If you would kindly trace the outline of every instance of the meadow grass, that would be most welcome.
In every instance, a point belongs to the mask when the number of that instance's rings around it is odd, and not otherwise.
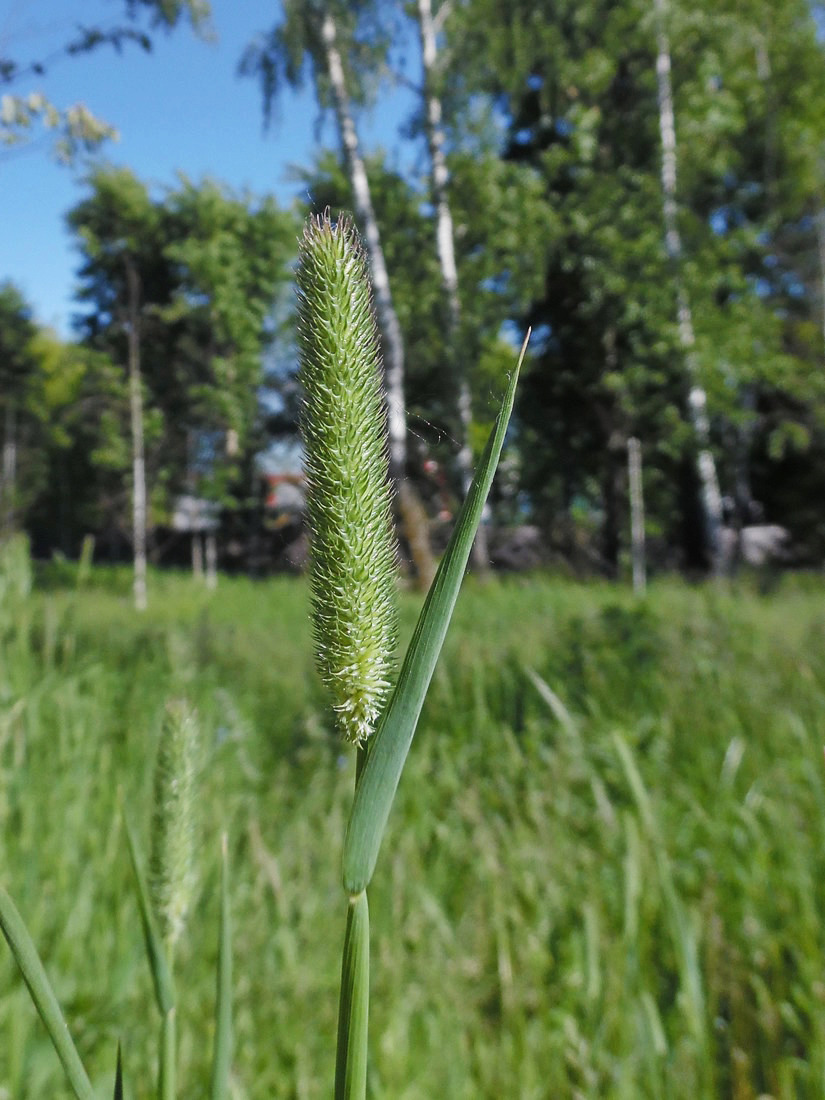
[[[811,1097],[825,1096],[825,584],[790,580],[769,594],[660,580],[640,603],[624,588],[535,577],[467,585],[459,601],[397,797],[370,895],[373,936],[370,1096],[395,1100],[494,1097]],[[210,596],[186,576],[153,576],[151,609],[139,619],[130,611],[128,579],[96,569],[83,587],[41,585],[41,591],[0,593],[0,878],[27,921],[95,1086],[110,1097],[118,1039],[122,1039],[128,1097],[152,1096],[157,1072],[157,1022],[117,796],[119,785],[147,853],[153,770],[166,701],[182,691],[198,711],[204,747],[197,782],[198,875],[187,930],[176,949],[180,1096],[187,1100],[208,1094],[214,1011],[221,832],[229,834],[234,940],[235,1038],[231,1085],[238,1099],[328,1097],[333,1071],[340,956],[341,844],[352,795],[353,763],[333,731],[325,698],[313,672],[305,582],[227,580]],[[54,1052],[4,947],[0,960],[0,1096],[21,1100],[70,1097]],[[421,599],[401,596],[402,651]]]

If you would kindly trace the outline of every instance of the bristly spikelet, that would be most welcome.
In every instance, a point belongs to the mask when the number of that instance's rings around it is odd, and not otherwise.
[[[391,490],[388,478],[386,409],[381,382],[381,365],[364,254],[352,225],[343,218],[333,225],[327,215],[306,223],[298,272],[300,375],[305,394],[302,412],[308,516],[311,538],[311,590],[316,663],[331,696],[340,731],[351,742],[363,742],[373,730],[388,691],[396,638],[396,553],[391,513]]]
[[[149,885],[153,908],[163,938],[169,948],[173,948],[183,931],[193,889],[193,861],[194,809],[198,729],[196,713],[185,701],[175,700],[168,703],[165,711],[155,770],[151,833],[151,849],[149,871]]]

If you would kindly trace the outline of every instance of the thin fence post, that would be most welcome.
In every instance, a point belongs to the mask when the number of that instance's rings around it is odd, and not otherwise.
[[[194,577],[199,580],[203,580],[203,558],[202,537],[200,531],[194,531],[192,535],[192,569]]]
[[[205,540],[206,562],[206,584],[208,589],[213,590],[217,587],[217,555],[216,536],[214,531],[209,531],[206,535]]]

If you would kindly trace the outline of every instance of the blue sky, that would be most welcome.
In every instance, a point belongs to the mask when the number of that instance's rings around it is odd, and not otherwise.
[[[172,185],[179,171],[196,180],[208,174],[236,188],[274,194],[284,206],[296,195],[297,185],[288,178],[289,166],[310,164],[319,145],[336,146],[336,134],[330,118],[316,136],[317,109],[310,87],[298,94],[286,90],[267,133],[263,133],[260,91],[255,80],[235,75],[240,55],[256,33],[268,29],[279,17],[279,6],[271,0],[212,0],[213,25],[218,41],[204,43],[183,25],[169,35],[157,34],[151,55],[129,46],[120,56],[108,47],[86,56],[58,62],[45,79],[24,81],[10,89],[19,95],[40,89],[59,107],[80,101],[119,130],[121,139],[102,148],[103,158],[129,167],[141,178],[159,186]],[[46,144],[40,143],[25,152],[0,152],[0,281],[11,277],[34,307],[38,320],[67,335],[73,307],[72,294],[77,257],[63,223],[65,212],[84,195],[79,172],[53,163]],[[125,22],[118,0],[0,0],[0,54],[24,61],[45,56],[74,36],[77,24],[107,26]],[[412,109],[410,93],[399,91],[381,95],[378,105],[359,121],[364,148],[383,147],[393,155],[399,145],[397,127]]]

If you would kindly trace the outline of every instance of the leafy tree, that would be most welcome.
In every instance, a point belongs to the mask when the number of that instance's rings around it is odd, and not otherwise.
[[[168,240],[165,255],[173,265],[177,284],[172,302],[163,317],[186,324],[178,343],[177,371],[187,369],[187,421],[193,434],[222,441],[223,461],[211,461],[201,472],[196,491],[219,500],[237,474],[240,457],[257,448],[258,396],[263,380],[263,356],[275,333],[274,306],[282,289],[287,286],[298,227],[294,218],[278,208],[273,200],[256,201],[250,194],[236,196],[212,180],[196,185],[184,179],[178,189],[168,193],[163,204]]]
[[[24,428],[28,398],[36,363],[31,346],[36,329],[30,308],[20,292],[13,284],[7,281],[0,285],[0,404],[3,436],[2,471],[0,482],[0,530],[5,538],[14,527],[19,492],[18,479],[19,445],[20,431]]]
[[[539,265],[545,289],[520,309],[538,328],[532,367],[520,391],[526,485],[552,531],[563,531],[571,514],[597,524],[602,558],[611,570],[617,561],[623,480],[623,440],[629,431],[644,439],[650,524],[669,548],[682,543],[684,560],[698,560],[696,509],[695,436],[688,413],[689,388],[676,327],[677,288],[669,275],[662,238],[655,23],[650,6],[638,3],[495,4],[476,0],[450,9],[445,25],[451,54],[444,91],[459,134],[471,124],[480,94],[492,98],[508,132],[504,156],[543,190],[541,203],[533,205],[535,230],[545,246]],[[805,3],[782,6],[728,4],[691,6],[672,0],[669,24],[674,62],[673,95],[681,142],[678,229],[683,245],[682,277],[693,307],[695,378],[708,393],[710,443],[727,489],[745,482],[740,473],[762,437],[763,407],[812,385],[810,371],[798,356],[800,305],[808,316],[813,294],[804,292],[793,257],[780,259],[774,246],[806,226],[812,241],[816,220],[784,197],[799,193],[799,145],[819,149],[817,107],[804,112],[807,138],[801,143],[792,81],[779,74],[785,58],[802,57],[815,88],[822,76],[821,53]],[[757,75],[766,36],[777,59],[770,79]],[[769,205],[763,179],[767,163],[782,182]],[[771,300],[773,286],[781,287],[786,301]],[[783,399],[782,407],[800,409],[799,401]]]
[[[231,486],[250,465],[250,452],[256,445],[257,400],[274,302],[288,278],[295,240],[295,222],[270,200],[255,202],[250,195],[236,196],[211,180],[199,185],[183,179],[179,187],[156,199],[129,171],[102,167],[88,178],[92,194],[73,209],[68,220],[78,236],[83,255],[79,298],[90,310],[77,322],[85,343],[128,368],[133,446],[133,483],[141,506],[141,469],[153,492],[143,491],[143,515],[151,498],[159,515],[163,515],[179,492],[194,492],[222,503],[231,503]],[[133,514],[137,530],[141,516]]]
[[[134,597],[137,610],[145,609],[147,600],[146,581],[147,498],[145,452],[144,395],[142,367],[144,327],[158,324],[149,311],[168,303],[172,293],[171,274],[163,254],[164,238],[159,213],[145,186],[127,169],[99,168],[88,179],[94,194],[69,212],[69,224],[81,237],[85,258],[80,274],[83,284],[82,297],[96,301],[97,312],[86,322],[109,347],[125,344],[118,357],[126,366],[128,376],[132,457],[132,528],[134,563]]]
[[[440,78],[438,60],[438,16],[433,15],[431,0],[417,0],[416,8],[423,72],[423,116],[430,161],[431,193],[435,216],[435,234],[441,281],[446,303],[446,361],[456,394],[457,428],[462,443],[455,458],[464,494],[469,490],[473,468],[471,442],[472,400],[467,372],[460,354],[461,312],[453,217],[449,196],[449,175],[442,101],[439,92]],[[473,559],[477,568],[484,569],[487,565],[488,554],[485,527],[480,525],[473,547]]]
[[[679,42],[674,52],[674,85],[680,129],[684,131],[682,188],[691,216],[683,220],[684,238],[694,268],[691,293],[697,304],[697,350],[712,406],[724,413],[719,425],[727,440],[719,466],[733,490],[743,522],[760,511],[753,498],[770,507],[769,517],[792,526],[800,543],[809,543],[813,529],[774,480],[788,461],[804,466],[807,446],[815,456],[822,423],[822,257],[819,237],[825,128],[823,51],[808,4],[795,0],[778,6],[755,0],[746,4],[725,3],[700,14],[681,4],[674,7],[670,25]],[[688,154],[702,142],[702,156]]]
[[[128,467],[128,452],[122,445],[126,427],[121,414],[126,397],[119,373],[105,356],[63,341],[34,322],[29,307],[12,283],[0,286],[0,392],[3,408],[4,443],[3,456],[3,514],[6,531],[11,525],[24,527],[32,538],[36,553],[58,549],[75,554],[84,535],[113,521],[110,511]]]
[[[629,434],[641,435],[651,458],[663,423],[671,428],[662,444],[665,452],[685,446],[678,410],[685,393],[672,366],[673,335],[660,226],[661,210],[656,174],[655,97],[648,53],[639,49],[636,22],[644,13],[635,5],[525,6],[516,3],[497,13],[482,3],[455,12],[450,36],[467,88],[454,85],[449,94],[456,103],[480,86],[497,97],[508,123],[504,152],[517,182],[507,194],[528,196],[533,223],[522,221],[517,230],[540,277],[516,307],[535,330],[532,360],[520,390],[524,485],[559,550],[572,555],[577,545],[575,517],[593,517],[602,564],[612,573],[618,564],[625,443]],[[668,480],[674,481],[672,455],[668,455]]]
[[[687,409],[696,444],[698,478],[701,485],[701,501],[708,555],[713,571],[718,573],[722,567],[722,503],[714,456],[711,452],[706,390],[699,376],[694,351],[696,339],[691,304],[682,271],[683,257],[682,242],[678,222],[677,173],[677,148],[671,76],[671,56],[667,22],[666,0],[655,0],[657,100],[661,146],[661,173],[665,230],[665,246],[671,266],[676,293],[679,338],[689,378]]]
[[[128,525],[123,528],[123,516],[128,514],[128,488],[130,461],[128,409],[128,385],[120,368],[106,355],[78,344],[61,341],[53,332],[41,328],[32,340],[32,351],[38,364],[30,396],[30,409],[37,426],[36,471],[38,480],[27,505],[25,522],[35,553],[45,555],[57,549],[69,557],[77,554],[85,535],[96,533],[101,551],[117,551],[131,540]]]

